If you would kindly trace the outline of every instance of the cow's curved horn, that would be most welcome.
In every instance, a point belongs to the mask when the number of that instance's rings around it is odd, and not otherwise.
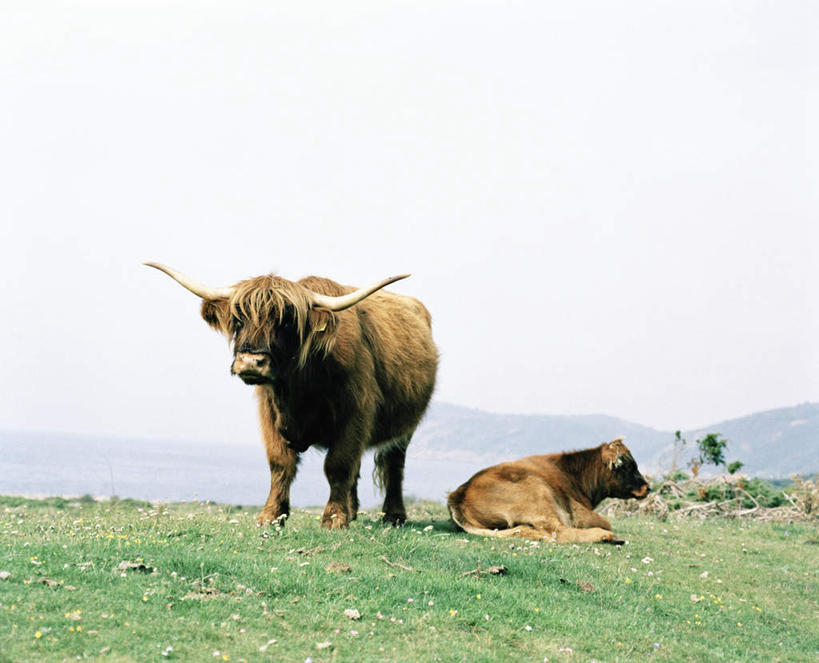
[[[410,274],[405,274],[389,277],[369,286],[362,288],[343,296],[329,296],[316,293],[311,291],[312,302],[314,306],[324,308],[333,311],[340,311],[353,306],[378,290],[392,283],[410,276]]]
[[[210,300],[219,299],[229,299],[232,295],[234,291],[233,287],[216,288],[209,287],[191,279],[183,274],[166,266],[153,262],[145,262],[144,265],[157,269],[165,273],[191,292],[204,299]]]

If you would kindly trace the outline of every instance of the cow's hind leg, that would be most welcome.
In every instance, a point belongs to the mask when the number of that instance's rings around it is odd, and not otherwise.
[[[474,526],[468,524],[464,525],[457,523],[465,531],[471,534],[488,537],[517,538],[522,538],[541,541],[544,540],[555,541],[554,529],[541,523],[533,524],[521,524],[506,528],[492,529]]]
[[[528,539],[539,540],[549,539],[553,532],[542,529],[526,525],[521,525],[506,529],[497,531],[499,536],[504,537],[524,538]]]
[[[406,510],[404,505],[402,488],[406,453],[407,447],[410,441],[410,436],[404,436],[391,441],[376,451],[375,458],[375,479],[384,492],[385,497],[382,509],[384,521],[398,526],[406,520]]]
[[[597,527],[585,528],[564,527],[557,528],[555,535],[555,540],[559,543],[578,543],[582,542],[589,543],[604,542],[619,545],[624,543],[612,531]]]

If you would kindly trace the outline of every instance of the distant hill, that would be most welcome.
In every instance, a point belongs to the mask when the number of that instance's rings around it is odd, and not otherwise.
[[[134,439],[53,433],[0,431],[0,494],[75,495],[113,495],[154,500],[211,500],[236,504],[261,504],[268,493],[269,476],[260,439],[233,444],[217,441],[199,441]],[[590,447],[623,435],[644,473],[655,475],[669,470],[673,435],[613,417],[600,415],[572,416],[500,415],[435,401],[430,408],[409,449],[404,494],[443,502],[446,494],[484,466],[523,456]],[[719,432],[729,440],[727,461],[742,460],[749,475],[776,478],[819,472],[819,404],[807,403],[798,406],[767,411],[684,433],[688,440],[687,457],[693,455],[695,439],[709,432]],[[291,497],[295,506],[313,506],[325,503],[329,490],[322,471],[323,453],[312,449],[304,454]],[[374,465],[371,452],[363,461],[358,493],[365,508],[380,505],[382,499],[369,480]]]
[[[709,432],[718,432],[729,441],[726,459],[730,462],[737,459],[745,463],[742,471],[750,475],[768,478],[787,477],[793,474],[811,474],[819,471],[819,403],[804,403],[797,406],[775,409],[721,422],[686,434],[690,446],[694,440]]]
[[[660,431],[614,417],[599,415],[564,416],[496,414],[435,401],[431,406],[410,447],[410,454],[418,457],[444,460],[482,462],[488,464],[529,455],[589,447],[622,435],[644,471],[655,474],[670,469],[674,432]],[[710,432],[721,433],[728,441],[727,460],[743,460],[747,474],[770,478],[819,472],[819,403],[805,403],[797,406],[766,411],[682,433],[688,441],[683,457],[687,459],[694,454],[695,440]]]
[[[614,417],[599,415],[568,416],[495,414],[484,411],[434,401],[416,434],[410,448],[412,454],[429,458],[493,462],[530,455],[590,447],[623,435],[635,456],[645,458],[656,453],[673,435]]]

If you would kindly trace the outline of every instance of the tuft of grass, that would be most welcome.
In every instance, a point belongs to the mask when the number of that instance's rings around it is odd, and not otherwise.
[[[376,512],[362,512],[349,530],[328,532],[319,527],[320,510],[296,510],[284,528],[257,528],[251,510],[209,504],[153,505],[147,503],[0,499],[0,570],[11,574],[0,582],[0,660],[60,661],[80,657],[98,660],[329,661],[494,661],[501,659],[544,661],[629,661],[640,658],[675,661],[816,660],[819,655],[819,569],[816,525],[719,520],[660,521],[648,517],[616,519],[615,530],[629,542],[626,546],[568,545],[474,537],[454,529],[443,506],[421,502],[413,504],[403,528],[383,527]],[[501,564],[509,569],[502,576],[483,572]]]

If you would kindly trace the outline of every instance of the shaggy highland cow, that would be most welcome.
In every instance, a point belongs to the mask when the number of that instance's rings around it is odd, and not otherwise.
[[[385,493],[384,520],[398,524],[406,519],[402,488],[406,449],[433,393],[438,357],[431,335],[431,318],[426,308],[417,299],[380,290],[385,286],[409,275],[392,277],[358,290],[313,275],[295,283],[274,275],[258,276],[225,288],[210,288],[158,263],[144,263],[162,271],[202,299],[201,314],[205,321],[232,341],[234,354],[230,372],[255,387],[271,479],[270,493],[257,521],[263,525],[289,514],[289,488],[295,476],[300,453],[313,446],[327,450],[324,468],[331,492],[321,521],[324,528],[344,528],[358,513],[357,483],[362,455],[367,448],[375,448],[376,476]]]

